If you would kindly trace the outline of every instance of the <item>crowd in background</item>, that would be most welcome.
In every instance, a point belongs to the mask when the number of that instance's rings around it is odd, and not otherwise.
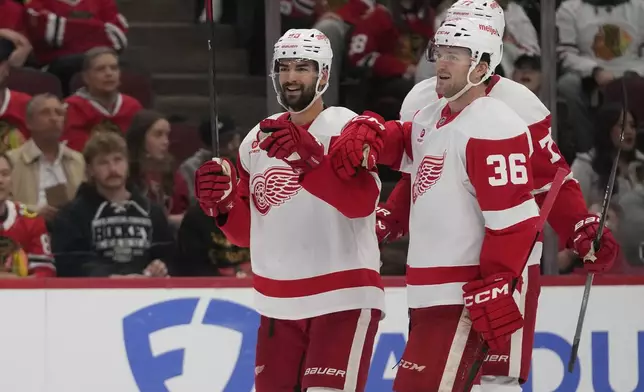
[[[211,157],[211,126],[207,120],[199,127],[200,148],[187,154],[174,152],[173,136],[182,132],[181,126],[174,123],[172,114],[150,111],[150,92],[136,89],[137,80],[122,67],[119,57],[127,48],[127,16],[120,15],[117,0],[101,1],[101,6],[79,9],[84,4],[57,0],[0,0],[0,153],[0,215],[6,235],[12,207],[29,219],[42,220],[52,242],[40,245],[26,273],[15,274],[16,267],[7,262],[0,278],[20,275],[65,276],[246,276],[249,272],[249,251],[231,245],[212,221],[194,204],[194,170]],[[560,148],[579,183],[589,208],[598,212],[622,130],[625,134],[608,224],[622,244],[623,254],[613,269],[615,273],[644,273],[644,137],[639,119],[644,118],[644,62],[641,51],[644,44],[644,0],[565,0],[558,3],[556,22],[558,33],[558,116],[556,120]],[[281,0],[282,30],[315,27],[329,36],[334,54],[330,85],[323,99],[327,105],[343,105],[357,112],[372,110],[389,119],[397,119],[403,99],[414,84],[436,74],[424,53],[436,27],[441,23],[452,0]],[[506,18],[503,61],[495,72],[525,85],[538,96],[541,92],[540,11],[537,0],[499,1]],[[264,5],[262,0],[221,0],[216,11],[217,21],[236,25],[239,44],[249,50],[249,72],[265,76]],[[223,155],[235,159],[237,149],[247,129],[237,129],[231,119],[221,113],[219,127]],[[406,239],[382,247],[383,274],[404,273]],[[559,273],[573,273],[580,264],[573,253],[562,249],[558,261]],[[381,171],[382,181],[390,185],[399,178],[395,172]],[[203,1],[195,3],[195,23],[203,22]],[[624,116],[623,90],[627,91],[628,107]]]

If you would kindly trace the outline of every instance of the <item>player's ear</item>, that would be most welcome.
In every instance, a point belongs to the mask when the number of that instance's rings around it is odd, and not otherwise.
[[[475,68],[475,73],[477,80],[478,81],[479,81],[485,76],[488,71],[489,67],[489,64],[485,61],[480,61]]]

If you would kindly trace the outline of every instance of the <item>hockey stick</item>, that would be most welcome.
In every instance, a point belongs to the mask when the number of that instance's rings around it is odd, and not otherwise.
[[[215,29],[216,25],[214,20],[215,0],[205,0],[206,21],[209,25],[208,50],[210,55],[209,62],[209,73],[210,121],[212,140],[212,150],[214,158],[220,156],[219,134],[217,104],[216,79],[216,52],[214,47],[216,34]]]
[[[628,109],[627,92],[624,78],[622,78],[623,110],[622,125],[620,135],[620,141],[612,167],[606,188],[601,210],[599,226],[593,244],[592,248],[588,255],[584,256],[584,262],[588,259],[595,261],[594,253],[598,251],[600,247],[600,240],[606,223],[607,213],[611,200],[617,172],[626,126]],[[588,273],[586,280],[584,290],[570,356],[568,364],[568,370],[571,374],[574,370],[578,355],[578,351],[591,289],[594,277],[594,273]]]
[[[555,175],[550,188],[540,210],[539,218],[536,224],[536,234],[529,250],[521,271],[525,269],[534,248],[537,243],[546,221],[561,188],[565,180],[567,173],[563,168],[559,168]],[[489,351],[489,345],[485,342],[484,342],[481,355],[473,364],[465,384],[464,392],[469,392],[473,385],[474,380],[479,372],[486,357]],[[513,280],[512,285],[512,292],[516,289],[519,280],[518,278]]]

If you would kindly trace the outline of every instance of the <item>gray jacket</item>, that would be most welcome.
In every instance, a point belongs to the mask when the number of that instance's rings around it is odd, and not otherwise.
[[[594,149],[586,153],[582,153],[578,154],[571,167],[574,178],[578,181],[585,200],[589,207],[594,203],[601,202],[603,200],[605,189],[599,183],[599,176],[592,167],[592,161],[594,157]],[[636,150],[636,162],[630,163],[628,173],[623,173],[617,178],[618,192],[614,194],[612,200],[618,203],[620,196],[633,189],[635,168],[639,165],[644,163],[644,154]]]

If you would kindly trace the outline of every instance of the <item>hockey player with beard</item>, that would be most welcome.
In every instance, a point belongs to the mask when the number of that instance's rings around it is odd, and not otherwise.
[[[378,162],[410,174],[412,182],[411,209],[409,220],[410,238],[407,275],[408,298],[410,310],[410,333],[394,383],[394,390],[398,392],[434,391],[463,391],[471,366],[481,355],[483,340],[494,351],[506,349],[513,333],[524,327],[524,319],[517,299],[524,289],[522,270],[536,232],[536,222],[539,212],[531,192],[534,187],[531,160],[533,148],[526,123],[501,101],[486,96],[486,82],[500,61],[502,44],[498,30],[483,20],[450,19],[438,29],[432,51],[439,77],[435,91],[445,99],[438,100],[418,111],[411,122],[388,122],[383,133],[385,148],[378,153]],[[331,153],[339,174],[345,176],[358,165],[352,164],[354,153],[362,154],[363,139],[345,132]],[[473,390],[480,390],[480,376],[476,377]],[[380,148],[375,143],[370,150]]]
[[[540,207],[543,202],[558,168],[564,169],[568,174],[554,205],[548,221],[558,234],[560,243],[564,244],[583,257],[589,254],[590,244],[595,236],[599,221],[594,215],[589,213],[579,186],[550,134],[551,114],[537,97],[525,87],[509,79],[493,75],[486,83],[485,94],[504,102],[527,123],[534,150],[531,159],[534,184],[533,194]],[[524,285],[519,302],[525,321],[524,327],[511,336],[510,344],[501,350],[490,352],[483,365],[482,387],[484,392],[510,391],[521,391],[520,384],[527,381],[533,346],[537,307],[540,290],[540,261],[543,245],[540,240],[531,255],[527,267],[523,272]],[[408,229],[412,184],[408,175],[404,175],[395,188],[386,203],[382,203],[378,208],[376,231],[380,242],[395,240],[406,233]],[[480,1],[460,0],[449,9],[447,19],[465,17],[474,20],[486,21],[503,36],[505,26],[502,8],[493,1]],[[419,110],[440,100],[436,87],[440,75],[418,83],[405,99],[401,111],[401,121],[411,121]],[[609,229],[604,230],[599,251],[595,253],[596,261],[584,265],[589,272],[599,273],[608,270],[616,258],[618,246]]]
[[[227,158],[215,158],[197,169],[195,181],[196,196],[202,209],[215,220],[230,242],[241,247],[250,247],[252,271],[254,275],[255,307],[261,315],[256,352],[256,388],[257,392],[326,391],[364,391],[375,336],[384,306],[384,293],[379,272],[379,253],[375,231],[375,207],[379,197],[380,183],[376,173],[364,170],[348,181],[338,178],[325,154],[343,130],[360,133],[370,129],[366,124],[378,121],[339,107],[325,108],[321,96],[327,88],[333,55],[328,39],[318,29],[290,30],[275,43],[272,76],[278,101],[287,110],[262,121],[250,131],[240,146],[236,170]]]

